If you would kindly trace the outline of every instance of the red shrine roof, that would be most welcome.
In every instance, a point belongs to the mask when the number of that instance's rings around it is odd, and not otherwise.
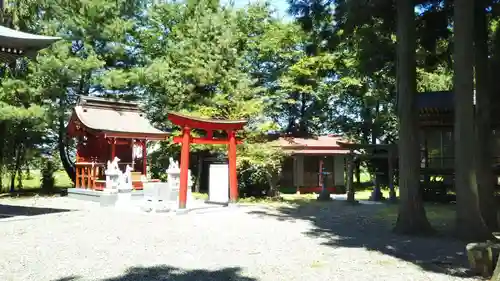
[[[165,140],[170,134],[154,128],[145,115],[140,109],[138,103],[128,102],[102,98],[85,96],[80,96],[76,106],[73,111],[68,128],[68,133],[73,136],[80,126],[95,134],[103,134],[107,137],[130,138],[157,140]]]
[[[195,129],[200,129],[209,131],[218,130],[240,130],[247,124],[248,120],[229,120],[213,119],[194,117],[174,112],[168,112],[168,119],[175,125],[182,127],[187,127]]]
[[[291,154],[314,155],[324,155],[343,154],[347,154],[350,152],[349,149],[342,148],[337,142],[347,142],[341,136],[330,134],[332,135],[321,136],[313,138],[304,138],[284,137],[280,137],[278,141],[280,145],[284,150],[293,152]]]

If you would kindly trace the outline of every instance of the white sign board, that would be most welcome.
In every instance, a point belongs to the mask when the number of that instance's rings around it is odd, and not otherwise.
[[[229,201],[229,181],[228,164],[211,164],[209,170],[209,202],[227,204]]]

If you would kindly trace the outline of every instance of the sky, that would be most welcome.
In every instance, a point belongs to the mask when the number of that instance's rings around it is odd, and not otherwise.
[[[287,0],[270,0],[268,1],[272,3],[271,6],[276,9],[278,17],[288,17],[287,13],[288,5]],[[235,7],[243,7],[249,3],[249,2],[253,2],[262,1],[264,0],[232,0],[235,4]],[[231,2],[231,0],[222,0],[222,4],[225,4]]]

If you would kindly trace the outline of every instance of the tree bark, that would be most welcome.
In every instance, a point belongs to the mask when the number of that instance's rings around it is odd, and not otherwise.
[[[456,223],[457,235],[466,240],[481,241],[491,238],[492,236],[481,215],[478,198],[478,191],[476,169],[476,156],[471,147],[473,147],[475,138],[474,134],[473,81],[473,49],[474,1],[466,0],[456,0],[454,10],[454,58],[455,128],[454,132],[455,140],[455,183],[457,199]]]
[[[399,153],[399,174],[400,200],[398,217],[394,231],[399,233],[410,234],[421,234],[433,232],[433,230],[427,218],[420,193],[420,149],[418,139],[418,114],[416,110],[416,28],[414,6],[413,0],[397,0],[397,79],[398,101],[399,133],[399,141],[398,145]]]
[[[276,199],[277,198],[281,195],[280,194],[277,184],[279,180],[279,174],[266,173],[266,177],[268,182],[269,188],[268,192],[267,193],[268,197]]]
[[[18,144],[15,149],[15,161],[14,166],[11,172],[10,192],[15,192],[15,183],[16,175],[21,167],[21,160],[22,148],[22,144],[19,144],[19,142],[17,142]]]
[[[198,153],[197,154],[198,159],[197,168],[197,174],[194,185],[195,185],[195,192],[199,193],[200,192],[201,178],[203,170],[204,154],[201,154],[205,152],[200,152]]]
[[[495,180],[492,169],[492,132],[490,99],[491,85],[490,71],[488,59],[488,23],[485,10],[487,4],[485,0],[475,0],[474,30],[475,54],[476,94],[476,116],[475,120],[476,140],[475,144],[477,161],[476,162],[479,202],[481,214],[487,226],[493,231],[498,229],[496,206],[494,196],[494,182]]]
[[[75,183],[76,177],[76,168],[74,164],[70,160],[68,154],[66,145],[67,139],[64,122],[65,122],[64,107],[64,99],[60,97],[59,104],[59,110],[60,110],[58,118],[59,118],[58,127],[58,150],[63,167],[73,183]]]
[[[355,162],[355,177],[356,181],[358,184],[361,183],[361,161],[359,160]]]
[[[6,141],[5,136],[7,134],[6,129],[7,128],[6,123],[7,122],[3,121],[1,122],[0,123],[0,192],[4,191],[3,190],[3,172],[5,167],[4,163],[5,163],[4,159],[4,155],[5,141]]]
[[[25,162],[26,149],[24,144],[21,144],[19,150],[19,152],[17,162],[19,165],[15,168],[17,169],[16,174],[17,172],[17,186],[18,190],[22,190],[23,186],[23,178],[22,167]]]

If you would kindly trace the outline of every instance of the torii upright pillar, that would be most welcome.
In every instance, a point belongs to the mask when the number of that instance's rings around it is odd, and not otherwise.
[[[228,145],[229,175],[229,197],[231,203],[235,203],[238,199],[238,185],[237,176],[236,153],[237,144],[242,142],[236,138],[236,132],[242,129],[247,124],[247,120],[224,120],[208,119],[192,117],[177,113],[169,112],[168,118],[173,124],[182,128],[182,136],[178,137],[174,137],[174,142],[182,144],[181,152],[180,175],[179,202],[179,209],[186,209],[188,182],[189,158],[189,147],[191,143],[196,144],[224,144]],[[192,129],[204,130],[207,133],[205,137],[194,138],[190,135]],[[227,138],[214,138],[214,132],[223,131],[227,133]]]

